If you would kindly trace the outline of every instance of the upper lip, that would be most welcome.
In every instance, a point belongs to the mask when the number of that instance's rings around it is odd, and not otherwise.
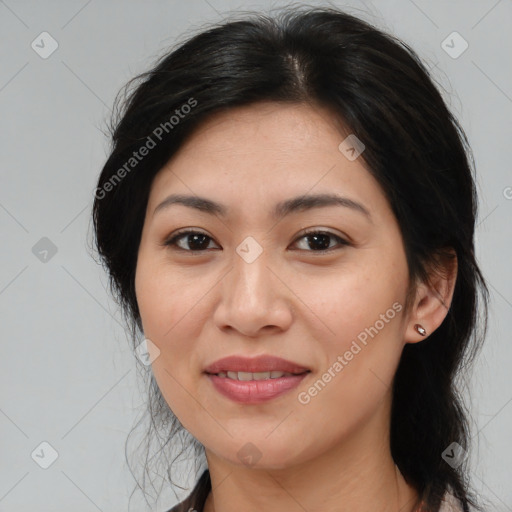
[[[261,372],[280,371],[297,374],[303,373],[310,370],[302,365],[281,358],[269,355],[263,355],[251,358],[243,356],[231,356],[220,359],[207,366],[204,371],[210,374],[216,374],[220,372],[234,371],[235,372],[251,372],[249,373]]]

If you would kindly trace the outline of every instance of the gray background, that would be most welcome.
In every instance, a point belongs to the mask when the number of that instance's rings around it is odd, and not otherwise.
[[[232,9],[269,9],[285,2],[239,2],[223,0],[159,1],[44,1],[0,0],[0,178],[0,222],[2,242],[0,273],[1,371],[0,418],[1,442],[0,511],[127,511],[133,482],[124,460],[124,441],[144,402],[143,387],[123,329],[121,315],[106,290],[107,280],[100,266],[90,257],[90,213],[96,178],[105,160],[108,147],[103,132],[116,92],[133,75],[147,68],[166,48],[207,22],[220,20]],[[491,510],[512,511],[511,461],[512,391],[511,358],[512,302],[511,245],[512,189],[511,160],[512,74],[509,60],[512,48],[512,2],[508,0],[457,1],[391,0],[376,2],[333,2],[408,41],[432,69],[448,103],[462,122],[475,152],[481,203],[477,239],[478,256],[492,292],[489,336],[470,386],[473,394],[472,417],[476,447],[471,457],[474,482],[479,492],[494,504]],[[470,45],[458,58],[453,58],[441,47],[444,40],[456,30]],[[58,43],[58,49],[45,60],[30,45],[46,30]],[[157,510],[166,510],[177,500],[167,489]],[[50,450],[40,443],[48,442],[59,455],[47,470],[38,465],[49,461]],[[129,510],[145,510],[141,497],[133,496]]]

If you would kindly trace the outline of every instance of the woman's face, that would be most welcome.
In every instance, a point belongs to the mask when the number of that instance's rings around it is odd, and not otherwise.
[[[230,463],[282,469],[326,454],[361,446],[353,441],[365,433],[366,439],[382,439],[388,425],[392,381],[404,345],[407,326],[404,308],[409,275],[399,226],[381,189],[347,142],[339,148],[345,137],[326,111],[303,105],[261,103],[219,114],[203,124],[155,178],[150,193],[137,262],[136,290],[145,336],[149,342],[153,373],[169,406],[188,431],[211,453]],[[236,360],[209,370],[213,372],[231,371],[227,377],[205,373],[213,363],[230,355],[249,358],[248,366],[236,366]],[[157,208],[170,194],[196,198],[196,206],[173,202]],[[318,195],[345,198],[338,203],[307,199]],[[280,357],[296,366],[292,369],[275,360],[253,359],[259,356]],[[197,233],[176,238],[173,244],[165,245],[179,230]],[[221,206],[213,213],[198,197]],[[267,374],[282,369],[296,375]],[[276,205],[287,205],[275,216]]]

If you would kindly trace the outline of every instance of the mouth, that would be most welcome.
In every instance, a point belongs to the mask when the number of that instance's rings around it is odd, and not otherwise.
[[[205,368],[203,371],[215,390],[226,398],[239,404],[252,405],[261,404],[287,394],[304,380],[311,369],[283,358],[266,354],[251,358],[240,355],[235,355],[219,359]]]
[[[262,404],[287,394],[299,385],[307,376],[311,372],[307,371],[297,374],[276,371],[274,378],[270,377],[271,372],[257,372],[264,378],[252,379],[255,374],[242,372],[227,372],[223,378],[223,371],[218,374],[206,374],[206,376],[215,389],[219,394],[233,402],[240,404],[249,405]],[[247,380],[238,380],[239,373],[245,373],[242,377]],[[233,374],[235,378],[231,378],[228,374]]]
[[[243,404],[259,404],[280,396],[298,386],[311,370],[296,363],[272,356],[260,356],[256,358],[248,358],[241,356],[232,356],[217,361],[206,368],[204,372],[218,392],[233,401]]]
[[[258,381],[263,380],[276,379],[286,377],[290,377],[307,373],[309,373],[309,370],[298,373],[294,373],[282,371],[253,372],[241,372],[229,371],[225,372],[213,373],[205,372],[210,375],[214,375],[218,377],[241,381]]]
[[[262,380],[279,378],[286,376],[299,375],[310,371],[310,369],[297,363],[278,357],[267,355],[261,355],[261,356],[250,358],[243,356],[231,356],[220,359],[211,364],[204,369],[205,373],[231,379],[244,381],[251,380]]]

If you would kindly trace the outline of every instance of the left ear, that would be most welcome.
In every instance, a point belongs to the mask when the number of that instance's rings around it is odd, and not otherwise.
[[[445,318],[449,310],[453,296],[457,275],[457,270],[458,266],[456,252],[452,249],[450,249],[441,256],[436,258],[435,264],[431,265],[428,282],[421,282],[417,287],[414,303],[410,311],[404,339],[405,343],[416,343],[426,338],[436,330],[441,324]],[[427,335],[423,336],[414,328],[417,323],[425,329]]]

